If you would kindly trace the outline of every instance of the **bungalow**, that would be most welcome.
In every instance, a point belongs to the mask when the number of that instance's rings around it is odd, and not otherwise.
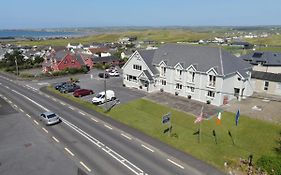
[[[94,56],[90,59],[92,59],[93,65],[93,66],[98,63],[99,64],[104,64],[102,65],[108,64],[114,66],[119,66],[120,62],[119,58],[115,57],[115,56],[99,57]]]
[[[154,50],[136,50],[122,68],[123,70],[123,84],[127,87],[135,88],[149,92],[163,91],[177,95],[212,104],[218,106],[225,104],[230,100],[236,98],[240,100],[242,97],[251,96],[253,92],[250,84],[251,72],[251,65],[244,61],[219,48],[215,48],[202,46],[193,46],[177,44],[165,44]]]
[[[253,65],[253,70],[252,77],[251,81],[255,92],[261,93],[265,93],[275,95],[281,95],[281,53],[279,52],[254,52],[249,54],[241,56],[240,58],[248,62]]]

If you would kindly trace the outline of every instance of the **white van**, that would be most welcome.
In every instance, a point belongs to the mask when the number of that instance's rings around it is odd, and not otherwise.
[[[115,100],[116,99],[114,91],[110,90],[107,90],[106,92],[106,99],[105,97],[105,91],[103,91],[97,94],[97,96],[92,99],[92,103],[95,104],[100,104],[105,103],[105,101],[107,98],[107,101]]]

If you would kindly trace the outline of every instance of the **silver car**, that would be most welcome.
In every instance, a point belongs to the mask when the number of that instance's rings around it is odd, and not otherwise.
[[[46,125],[50,125],[60,122],[60,120],[59,116],[52,112],[48,111],[49,112],[45,112],[40,115],[40,121],[43,121]]]

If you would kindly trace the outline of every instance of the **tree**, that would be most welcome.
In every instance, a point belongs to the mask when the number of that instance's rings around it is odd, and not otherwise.
[[[39,64],[43,62],[44,60],[44,58],[39,56],[36,56],[34,59],[33,63],[35,64]]]

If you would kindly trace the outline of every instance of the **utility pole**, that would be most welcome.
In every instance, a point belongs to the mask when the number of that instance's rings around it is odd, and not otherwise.
[[[107,98],[106,85],[106,70],[104,73],[104,84],[105,98],[105,108],[107,111]]]

